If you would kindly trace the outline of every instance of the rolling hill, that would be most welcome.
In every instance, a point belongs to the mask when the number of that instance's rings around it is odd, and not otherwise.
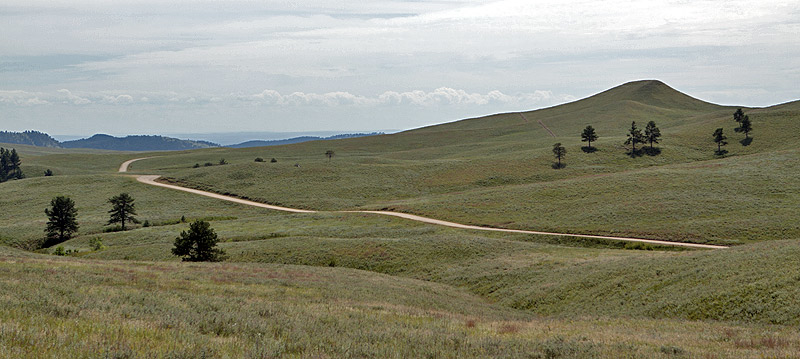
[[[18,147],[26,174],[53,167],[57,176],[31,178],[0,184],[0,293],[0,357],[35,357],[37,347],[55,356],[368,357],[694,357],[795,357],[798,347],[800,255],[800,141],[792,135],[800,129],[800,101],[764,108],[743,108],[753,121],[752,143],[743,144],[731,116],[737,107],[716,106],[687,96],[658,81],[635,81],[569,104],[541,110],[488,116],[388,135],[245,149],[213,148],[177,152],[129,153]],[[323,210],[389,209],[484,226],[632,236],[731,245],[721,250],[679,250],[609,241],[462,230],[361,213],[281,213],[143,185],[129,175],[114,174],[122,161],[139,157],[130,174],[160,174],[177,183],[280,205]],[[76,237],[60,245],[78,253],[54,258],[52,248],[30,251],[42,236],[43,210],[55,195],[69,195],[76,200],[81,228]],[[230,259],[222,264],[182,263],[169,253],[176,236],[188,226],[182,219],[210,221]],[[630,156],[622,144],[631,121],[642,124],[653,119],[664,134],[657,155]],[[140,224],[125,232],[108,231],[108,198],[123,191],[136,198]],[[589,123],[598,130],[597,152],[583,153],[578,133]],[[722,126],[729,138],[728,155],[716,156],[710,133]],[[552,143],[561,142],[567,147],[566,168],[553,169]],[[256,157],[277,159],[276,163],[253,161]],[[91,247],[99,238],[104,247]]]

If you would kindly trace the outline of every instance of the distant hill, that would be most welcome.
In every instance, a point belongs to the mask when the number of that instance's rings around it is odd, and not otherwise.
[[[60,144],[62,148],[86,148],[125,151],[161,151],[186,150],[215,147],[221,147],[217,144],[204,141],[182,140],[174,138],[152,135],[137,135],[122,137],[115,137],[103,134],[97,134],[89,138],[71,141],[66,141]]]
[[[341,134],[327,137],[309,136],[304,136],[278,140],[258,140],[248,141],[233,145],[225,146],[232,148],[242,148],[257,147],[283,145],[320,140],[331,140],[362,137],[380,135],[385,134],[382,132],[375,132],[371,133]]]
[[[32,146],[57,148],[61,147],[59,142],[47,134],[42,132],[34,131],[14,132],[0,131],[0,143],[17,144],[30,145]]]

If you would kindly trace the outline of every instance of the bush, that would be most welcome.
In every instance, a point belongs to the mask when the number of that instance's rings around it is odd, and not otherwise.
[[[274,158],[272,158],[270,162],[272,163],[276,163],[278,161]]]
[[[53,253],[54,255],[61,256],[65,256],[66,254],[65,250],[63,246],[59,246],[57,247],[56,247]]]
[[[202,261],[218,262],[226,259],[225,252],[217,247],[218,238],[217,235],[208,222],[198,220],[190,224],[189,231],[181,231],[180,236],[175,239],[172,255],[181,256],[183,261],[197,262]]]
[[[262,158],[260,157],[256,157],[258,158],[255,158],[255,162],[264,162],[266,161]]]
[[[143,227],[150,227],[151,225],[152,224],[148,221],[150,220],[145,220],[143,224]]]
[[[193,168],[198,168],[201,166],[199,165],[201,164],[197,163],[193,165]]]
[[[220,158],[219,165],[225,165],[229,163],[223,158],[221,160]]]
[[[105,247],[102,242],[102,238],[98,237],[96,237],[90,240],[90,247],[91,247],[93,251],[99,251],[104,249]]]
[[[46,171],[45,169],[44,176],[53,176],[53,173],[51,169],[47,169]]]
[[[213,163],[209,162],[207,162],[203,165],[206,167],[214,166],[213,165]]]

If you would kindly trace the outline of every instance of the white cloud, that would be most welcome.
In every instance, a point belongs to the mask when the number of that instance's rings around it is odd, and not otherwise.
[[[65,96],[67,100],[63,102],[66,103],[71,103],[75,105],[83,105],[92,103],[92,101],[86,98],[75,95],[70,91],[66,89],[61,89],[57,91],[57,92]]]

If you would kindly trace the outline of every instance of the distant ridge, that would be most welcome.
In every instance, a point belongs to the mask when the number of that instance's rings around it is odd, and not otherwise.
[[[60,148],[61,146],[59,142],[50,136],[48,134],[36,131],[12,132],[4,131],[0,131],[0,143],[19,144],[43,147]]]
[[[135,135],[123,137],[115,137],[103,134],[96,134],[89,138],[62,142],[60,147],[67,148],[85,148],[111,150],[126,151],[163,151],[186,150],[215,147],[220,147],[220,145],[209,142],[203,141],[183,140],[155,135]]]
[[[232,148],[242,148],[257,147],[272,146],[290,144],[321,140],[331,140],[362,137],[380,135],[385,134],[382,132],[375,132],[371,133],[341,134],[327,137],[309,136],[304,136],[278,140],[259,140],[247,141],[242,143],[226,146]]]

